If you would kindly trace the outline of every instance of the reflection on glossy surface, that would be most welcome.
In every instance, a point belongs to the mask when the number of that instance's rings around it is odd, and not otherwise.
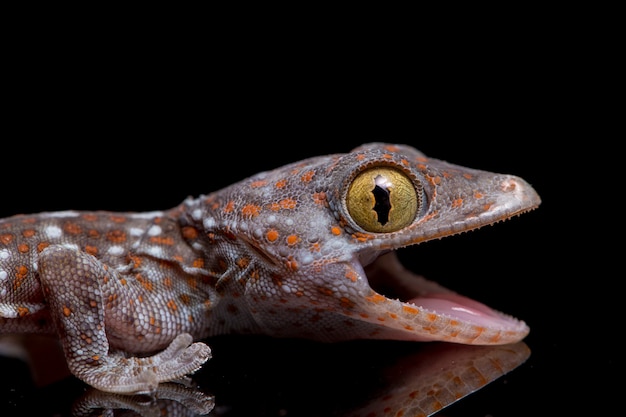
[[[113,413],[118,416],[122,413],[129,416],[134,415],[145,417],[162,417],[205,416],[209,414],[214,406],[213,397],[205,394],[197,388],[175,383],[166,383],[159,386],[153,399],[146,396],[132,396],[109,393],[90,388],[83,397],[76,401],[72,409],[72,416],[76,417],[101,416]]]
[[[215,417],[233,417],[255,415],[280,416],[324,416],[347,417],[388,416],[429,416],[483,387],[524,363],[530,354],[529,348],[522,342],[513,345],[491,346],[472,346],[443,343],[411,343],[380,341],[359,341],[329,345],[292,340],[280,341],[268,341],[262,338],[253,338],[246,342],[224,346],[220,343],[214,343],[214,358],[210,368],[197,375],[197,381],[210,388],[216,397]]]
[[[430,416],[495,380],[518,366],[526,360],[530,354],[529,348],[522,342],[510,345],[484,347],[460,345],[442,344],[430,345],[420,352],[400,358],[398,362],[384,371],[386,384],[374,398],[361,408],[350,412],[345,415],[354,417],[367,416]]]
[[[529,348],[522,342],[512,345],[490,346],[471,346],[443,343],[424,343],[373,341],[357,341],[333,344],[323,344],[307,341],[249,336],[227,336],[208,340],[214,352],[213,359],[193,377],[193,385],[163,384],[153,401],[141,396],[136,397],[107,394],[90,389],[72,376],[44,387],[17,386],[12,390],[13,400],[0,403],[0,415],[87,416],[105,415],[118,416],[165,416],[174,417],[207,415],[217,417],[260,416],[327,416],[332,417],[403,416],[431,416],[511,371],[526,361],[530,354]]]

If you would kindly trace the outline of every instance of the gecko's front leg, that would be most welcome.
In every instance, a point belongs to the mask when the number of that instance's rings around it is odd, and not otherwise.
[[[113,279],[116,273],[93,256],[82,251],[58,245],[52,245],[40,253],[38,269],[45,296],[59,335],[70,371],[76,376],[88,384],[102,391],[121,393],[150,393],[155,391],[159,382],[174,380],[196,371],[210,358],[211,352],[208,346],[200,342],[192,343],[192,336],[186,333],[178,334],[166,349],[159,353],[148,357],[127,357],[120,353],[112,353],[107,335],[105,312],[106,304],[104,286]],[[123,297],[124,293],[117,293],[106,297]]]

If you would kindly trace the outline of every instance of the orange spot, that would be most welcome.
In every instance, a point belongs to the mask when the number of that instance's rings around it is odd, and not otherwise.
[[[382,157],[386,159],[391,159],[394,157],[390,154],[383,154]]]
[[[142,285],[146,290],[151,291],[153,290],[153,283],[144,277],[140,274],[136,274],[135,277]]]
[[[374,293],[373,295],[366,297],[366,300],[370,302],[377,303],[383,302],[386,301],[386,298],[380,294]]]
[[[357,232],[353,234],[353,236],[357,241],[361,242],[365,242],[375,237],[374,235],[360,232]]]
[[[28,272],[28,268],[23,265],[21,265],[16,268],[16,276],[14,284],[15,289],[19,288],[27,276]]]
[[[114,216],[110,216],[110,220],[115,223],[123,223],[127,221],[126,217],[117,215],[112,215]]]
[[[229,213],[233,211],[234,207],[234,201],[230,200],[226,205],[223,210],[224,213]]]
[[[268,241],[273,242],[277,240],[279,236],[279,234],[276,230],[272,229],[266,233],[266,237]]]
[[[408,306],[404,305],[402,308],[404,312],[412,314],[418,314],[419,312],[419,310],[415,308]]]
[[[341,233],[341,229],[337,226],[333,226],[331,229],[331,233],[334,235],[340,235]]]
[[[17,310],[19,317],[23,317],[29,314],[30,312],[30,310],[26,307],[17,307]]]
[[[23,237],[28,238],[33,237],[35,234],[35,230],[33,229],[27,229],[23,231],[22,232]]]
[[[167,307],[171,309],[172,310],[176,311],[177,310],[177,306],[175,302],[175,301],[170,299],[167,303]]]
[[[172,237],[167,237],[153,236],[149,239],[151,243],[167,245],[172,246],[174,245],[174,241]]]
[[[180,294],[179,297],[180,300],[183,304],[188,305],[189,305],[191,299],[189,295],[187,294]]]
[[[429,313],[427,316],[427,320],[432,322],[437,320],[438,316],[437,315],[433,313]]]
[[[483,194],[479,192],[475,192],[474,194],[474,198],[479,199],[483,198],[484,195]]]
[[[77,235],[75,234],[80,234],[82,231],[82,229],[78,224],[70,222],[67,222],[64,226],[63,228],[67,233]]]
[[[348,269],[345,274],[345,277],[352,281],[352,282],[356,282],[358,279],[358,275],[353,269],[349,268]]]
[[[0,243],[2,243],[6,245],[10,244],[13,241],[14,237],[12,234],[3,234],[1,235],[0,236]]]
[[[205,265],[204,259],[202,258],[198,258],[194,260],[193,261],[192,266],[195,268],[203,268]]]
[[[238,266],[243,269],[247,267],[248,266],[250,262],[249,258],[245,257],[241,257],[236,260],[237,267]]]
[[[301,176],[301,180],[304,182],[310,182],[314,176],[315,175],[315,171],[307,171]]]
[[[358,161],[362,161],[365,157],[366,156],[362,154],[358,154],[356,157],[357,162]]]
[[[454,200],[453,199],[452,206],[453,208],[457,208],[462,206],[463,202],[463,200],[462,198],[458,198]]]
[[[69,317],[71,314],[71,309],[68,307],[67,306],[63,306],[63,314],[65,317]]]
[[[293,209],[295,208],[297,204],[296,200],[289,198],[288,199],[284,199],[279,202],[281,208],[284,209]]]
[[[98,252],[98,248],[95,246],[90,245],[86,245],[85,248],[85,252],[89,253],[87,254],[96,255]]]
[[[253,217],[257,216],[260,212],[261,208],[259,206],[252,204],[247,204],[241,210],[243,215],[247,217]]]
[[[141,258],[138,256],[132,256],[132,254],[129,258],[131,259],[133,263],[133,267],[137,268],[141,266],[142,262]]]
[[[27,253],[29,250],[29,245],[25,244],[22,244],[18,245],[18,251],[21,253]]]
[[[319,252],[321,248],[319,242],[315,242],[311,244],[310,251],[315,252]]]
[[[325,205],[326,203],[326,196],[325,192],[317,192],[312,195],[313,201],[314,199],[315,204],[321,205]]]
[[[287,184],[287,180],[285,179],[284,179],[277,181],[275,184],[276,188],[284,188]]]
[[[186,226],[182,228],[182,234],[184,238],[189,239],[196,239],[198,236],[198,231],[194,227],[188,226]]]
[[[293,245],[297,244],[300,240],[298,236],[293,234],[291,235],[289,235],[286,240],[288,245]]]
[[[257,188],[265,186],[267,183],[267,181],[263,180],[256,180],[258,181],[253,181],[250,185],[251,188]]]
[[[492,204],[490,203],[488,204],[483,205],[483,207],[484,211],[488,211],[491,208]]]
[[[444,171],[443,174],[444,178],[451,178],[452,176],[452,174],[446,171]]]
[[[98,231],[94,229],[90,229],[87,233],[89,237],[94,238],[98,238],[100,235],[99,231]]]
[[[473,175],[468,173],[463,173],[463,177],[467,179],[472,179],[473,177]]]
[[[395,145],[390,144],[385,146],[384,145],[384,149],[390,152],[398,152],[399,148]]]
[[[90,213],[86,214],[83,214],[81,217],[85,220],[90,222],[95,221],[97,220],[97,216],[95,214],[91,214]]]
[[[286,262],[286,267],[290,270],[295,272],[296,271],[299,269],[299,266],[297,262],[290,257]]]
[[[42,242],[37,245],[37,252],[39,253],[44,250],[44,249],[50,245],[49,242]]]
[[[123,230],[117,229],[119,230],[114,230],[107,232],[106,237],[106,239],[114,243],[122,243],[126,241],[126,234]]]

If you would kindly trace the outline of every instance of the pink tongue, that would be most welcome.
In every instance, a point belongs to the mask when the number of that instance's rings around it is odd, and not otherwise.
[[[428,297],[419,297],[409,300],[408,302],[415,305],[432,311],[436,313],[449,315],[463,321],[466,321],[477,325],[493,327],[510,326],[512,319],[508,319],[487,306],[469,298],[456,294],[442,293],[436,294],[429,294]]]

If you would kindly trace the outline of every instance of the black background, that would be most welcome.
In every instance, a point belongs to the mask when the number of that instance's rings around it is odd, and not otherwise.
[[[526,341],[533,353],[524,365],[450,408],[445,415],[517,415],[566,413],[570,409],[602,412],[613,406],[616,385],[608,378],[622,366],[618,352],[620,328],[612,313],[619,307],[610,300],[616,291],[603,268],[616,250],[603,250],[601,233],[616,220],[604,206],[617,196],[599,191],[608,170],[596,151],[613,152],[601,143],[603,122],[593,114],[597,84],[588,82],[588,73],[581,69],[578,48],[586,48],[584,37],[568,38],[541,25],[540,34],[519,22],[483,30],[472,27],[435,41],[403,28],[386,36],[372,28],[368,37],[319,41],[316,28],[294,41],[286,32],[269,30],[265,37],[217,38],[189,27],[184,34],[169,32],[145,38],[145,34],[112,40],[103,35],[80,41],[69,32],[52,41],[43,37],[26,41],[30,48],[15,51],[5,83],[1,161],[2,170],[0,215],[69,209],[156,210],[171,208],[187,197],[207,193],[262,170],[312,156],[347,151],[363,142],[380,141],[410,144],[431,156],[461,165],[521,176],[534,186],[544,201],[539,209],[506,222],[402,251],[400,256],[412,268],[456,290],[527,321],[532,330]],[[7,391],[6,410],[17,413],[34,408],[42,415],[52,415],[59,406],[46,404],[63,396],[66,385],[46,390],[40,404],[24,403],[19,384],[17,393]],[[20,370],[2,373],[10,382]],[[282,349],[280,340],[271,349]]]

